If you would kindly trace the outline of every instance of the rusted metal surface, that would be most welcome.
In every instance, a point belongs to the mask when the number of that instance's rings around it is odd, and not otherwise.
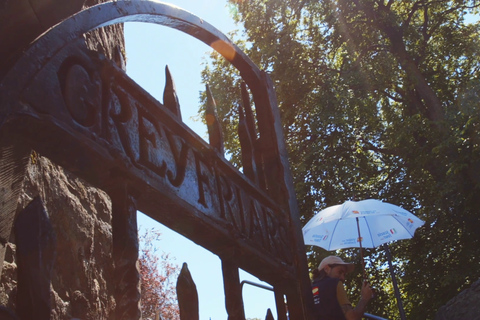
[[[140,285],[140,278],[138,266],[139,244],[138,237],[136,200],[134,196],[126,183],[115,179],[111,179],[116,183],[106,189],[112,201],[112,214],[113,258],[115,265],[115,299],[116,303],[115,314],[115,319],[141,319],[140,300],[141,296]]]
[[[287,317],[288,311],[288,309],[286,304],[285,303],[285,298],[283,293],[278,291],[275,291],[275,298],[277,311],[278,319],[276,320],[285,320],[290,319]]]
[[[230,320],[244,320],[245,316],[243,300],[242,295],[242,285],[240,282],[239,271],[238,267],[235,262],[227,258],[222,258],[222,270],[224,282],[225,304],[226,309],[229,317],[227,318]]]
[[[174,82],[168,67],[168,65],[165,69],[166,79],[166,83],[164,92],[163,97],[163,102],[164,106],[168,109],[181,120],[181,113],[179,101],[177,96]]]
[[[198,294],[195,283],[188,268],[187,263],[183,263],[181,271],[178,277],[177,282],[176,289],[179,307],[180,315],[181,320],[199,320],[199,311]]]
[[[181,9],[161,3],[146,1],[118,1],[99,5],[83,11],[61,23],[37,39],[0,81],[0,131],[3,136],[19,136],[22,141],[89,182],[108,191],[114,181],[121,181],[127,186],[126,201],[135,193],[135,206],[129,205],[123,209],[128,214],[113,214],[129,222],[114,230],[114,236],[128,235],[134,225],[130,218],[134,210],[139,210],[220,256],[228,256],[241,268],[274,286],[279,294],[287,294],[292,319],[307,319],[310,287],[299,217],[273,85],[265,72],[261,71],[233,44],[222,34],[208,23]],[[171,27],[189,34],[214,48],[238,69],[246,84],[242,90],[245,102],[250,89],[255,105],[258,128],[257,135],[251,107],[244,103],[246,140],[250,146],[244,150],[250,154],[249,178],[242,174],[223,158],[221,136],[214,132],[214,146],[207,144],[181,122],[180,107],[168,69],[163,103],[156,100],[129,78],[121,68],[98,53],[86,49],[81,35],[95,28],[128,21],[151,22]],[[114,202],[122,204],[121,197],[114,196]],[[132,264],[137,257],[132,257],[128,264]]]
[[[216,104],[208,85],[206,85],[207,103],[206,102],[205,118],[208,130],[210,146],[214,148],[219,154],[224,155],[224,142],[222,133],[222,129],[218,117],[216,110]]]
[[[243,105],[239,105],[238,115],[239,113],[238,134],[242,152],[242,159],[243,171],[246,176],[257,185],[259,185],[262,189],[265,188],[265,177],[259,174],[259,170],[257,170],[257,165],[260,169],[264,164],[255,160],[256,145],[257,139],[255,130],[251,123],[254,121],[249,121],[248,114],[251,113],[251,108],[248,93],[244,83],[241,84]]]

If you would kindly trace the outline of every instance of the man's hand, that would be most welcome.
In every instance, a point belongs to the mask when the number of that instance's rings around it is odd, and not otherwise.
[[[362,286],[361,293],[361,300],[365,300],[367,303],[372,299],[374,295],[374,291],[367,282],[364,282]]]
[[[353,308],[349,305],[341,306],[345,316],[346,320],[361,320],[365,311],[365,309],[368,303],[374,296],[374,291],[367,282],[364,282],[362,286],[361,293],[361,297],[355,308]]]

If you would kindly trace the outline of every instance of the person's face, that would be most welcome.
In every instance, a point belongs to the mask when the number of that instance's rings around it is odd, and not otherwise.
[[[343,282],[345,280],[345,276],[347,272],[347,270],[346,266],[340,265],[327,265],[325,268],[326,273],[329,277],[337,279],[339,279]]]

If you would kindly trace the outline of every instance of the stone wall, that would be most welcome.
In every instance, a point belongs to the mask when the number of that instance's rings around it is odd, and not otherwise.
[[[452,299],[445,305],[441,307],[438,311],[436,315],[435,320],[480,320],[480,279],[471,285],[471,287],[459,293],[456,297]]]
[[[100,3],[108,1],[106,0],[0,0],[0,75],[9,68],[24,48],[37,37],[50,28],[64,19],[85,8]],[[90,49],[97,50],[101,52],[111,59],[116,59],[119,52],[125,54],[125,49],[123,35],[123,24],[119,24],[104,28],[98,29],[86,35],[87,45]]]
[[[47,159],[33,152],[25,176],[23,189],[19,200],[17,213],[26,207],[36,195],[41,197],[56,236],[56,255],[53,267],[51,287],[51,319],[113,319],[115,304],[113,297],[113,276],[111,214],[111,203],[106,193],[91,186],[67,172]],[[59,22],[83,8],[105,1],[100,0],[0,0],[0,78],[12,65],[25,47],[38,36]],[[123,36],[123,25],[119,24],[113,26],[96,30],[85,35],[87,47],[92,50],[97,50],[124,67],[125,46]],[[17,288],[17,267],[15,235],[12,231],[9,244],[7,242],[0,284],[0,304],[15,311]]]
[[[113,290],[113,263],[111,258],[112,246],[111,221],[111,202],[107,195],[102,191],[73,176],[44,157],[38,157],[28,165],[27,172],[24,183],[24,189],[19,202],[19,211],[27,206],[36,196],[40,196],[45,206],[57,238],[56,255],[52,274],[51,295],[52,310],[51,319],[108,319],[116,306],[112,296]],[[15,310],[16,286],[15,238],[12,233],[12,241],[8,244],[5,258],[0,287],[0,304]]]

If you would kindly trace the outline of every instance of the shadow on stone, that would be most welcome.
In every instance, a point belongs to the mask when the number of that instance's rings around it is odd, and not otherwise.
[[[14,230],[16,239],[17,247],[18,280],[17,303],[16,310],[20,319],[35,319],[39,320],[50,319],[51,306],[50,305],[50,293],[51,273],[53,268],[56,248],[56,237],[53,229],[51,225],[46,211],[40,198],[36,197],[26,208],[21,211],[15,221]]]

